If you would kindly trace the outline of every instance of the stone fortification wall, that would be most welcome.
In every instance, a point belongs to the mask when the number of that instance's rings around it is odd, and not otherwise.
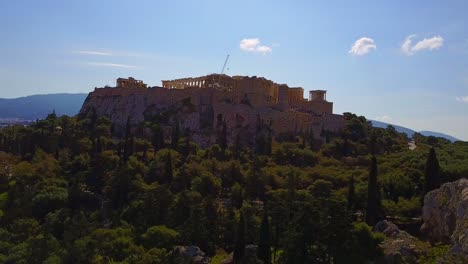
[[[333,112],[333,103],[331,102],[319,100],[315,100],[309,101],[303,100],[305,101],[293,103],[294,108],[302,111],[320,114],[332,114]]]

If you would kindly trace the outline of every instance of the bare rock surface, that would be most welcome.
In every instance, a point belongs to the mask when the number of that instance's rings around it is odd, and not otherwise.
[[[258,246],[253,244],[250,244],[245,246],[245,257],[244,262],[247,263],[258,263],[256,262]],[[232,251],[221,263],[222,264],[234,264],[233,253]]]
[[[449,252],[468,257],[468,179],[461,179],[457,181],[444,184],[440,188],[430,192],[425,196],[422,216],[424,223],[420,230],[429,237],[432,242],[437,242],[450,243],[452,247]]]
[[[204,255],[206,254],[202,251],[201,251],[199,247],[195,246],[191,245],[193,246],[176,246],[171,252],[171,260],[173,263],[188,264],[210,264],[212,260],[208,257]]]
[[[384,252],[384,258],[381,263],[389,264],[412,263],[417,263],[418,258],[422,255],[426,254],[427,245],[408,233],[399,229],[396,225],[389,221],[384,220],[377,223],[374,229],[377,232],[383,233],[386,237],[384,241],[381,246]]]
[[[424,205],[422,215],[424,223],[420,230],[427,235],[432,241],[450,243],[459,251],[461,251],[468,255],[468,179],[462,179],[457,181],[444,184],[438,189],[430,192],[424,197]]]

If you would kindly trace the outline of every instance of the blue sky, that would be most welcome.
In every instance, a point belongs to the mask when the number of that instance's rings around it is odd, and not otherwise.
[[[447,133],[464,140],[468,140],[468,12],[468,0],[429,1],[273,1],[220,1],[201,0],[193,1],[122,1],[114,0],[86,1],[15,1],[0,1],[0,82],[0,97],[10,98],[34,94],[87,92],[107,84],[113,85],[117,77],[133,76],[151,85],[160,85],[160,80],[191,76],[197,76],[220,71],[226,55],[231,54],[226,73],[230,75],[252,75],[263,76],[276,82],[311,89],[325,89],[336,113],[349,112],[419,130],[432,130]]]

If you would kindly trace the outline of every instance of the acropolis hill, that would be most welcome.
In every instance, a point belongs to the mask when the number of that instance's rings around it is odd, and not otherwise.
[[[170,129],[176,121],[182,129],[188,129],[192,132],[193,140],[202,145],[206,145],[214,142],[216,133],[208,133],[218,131],[222,123],[226,123],[228,137],[231,142],[237,134],[245,141],[251,143],[257,132],[259,122],[271,126],[272,137],[276,137],[283,134],[312,131],[318,139],[322,130],[339,131],[343,126],[343,119],[341,115],[333,114],[333,103],[326,100],[326,90],[311,90],[308,99],[304,99],[304,89],[300,87],[289,87],[285,84],[278,84],[262,77],[230,76],[223,74],[212,74],[207,76],[162,81],[162,87],[149,87],[141,81],[133,78],[121,78],[117,79],[116,87],[97,88],[89,94],[82,107],[80,113],[85,114],[94,109],[98,117],[105,115],[110,118],[114,126],[114,131],[117,135],[122,134],[128,119],[133,124],[141,123],[148,116],[164,113],[172,115],[166,120],[166,129]]]

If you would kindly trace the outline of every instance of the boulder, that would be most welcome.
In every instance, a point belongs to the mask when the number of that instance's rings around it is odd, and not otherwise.
[[[377,223],[373,231],[384,233],[383,234],[387,237],[381,245],[384,252],[384,259],[380,262],[387,264],[416,263],[420,256],[426,254],[427,245],[420,241],[416,238],[406,232],[399,229],[396,225],[389,221],[384,220]]]
[[[443,184],[440,188],[427,193],[424,199],[424,204],[422,213],[423,223],[421,230],[432,242],[450,243],[452,247],[449,252],[458,255],[468,256],[468,179],[461,179],[457,181]]]
[[[174,247],[170,254],[171,262],[171,263],[186,264],[207,264],[211,263],[211,259],[208,257],[206,257],[204,252],[199,249],[201,248],[191,245],[193,246],[178,246]]]
[[[221,264],[234,264],[233,253],[230,253],[225,259],[221,261]]]
[[[256,263],[257,258],[257,254],[258,246],[253,244],[249,244],[245,246],[245,256],[244,263]],[[233,253],[232,251],[221,263],[222,264],[234,264]]]

